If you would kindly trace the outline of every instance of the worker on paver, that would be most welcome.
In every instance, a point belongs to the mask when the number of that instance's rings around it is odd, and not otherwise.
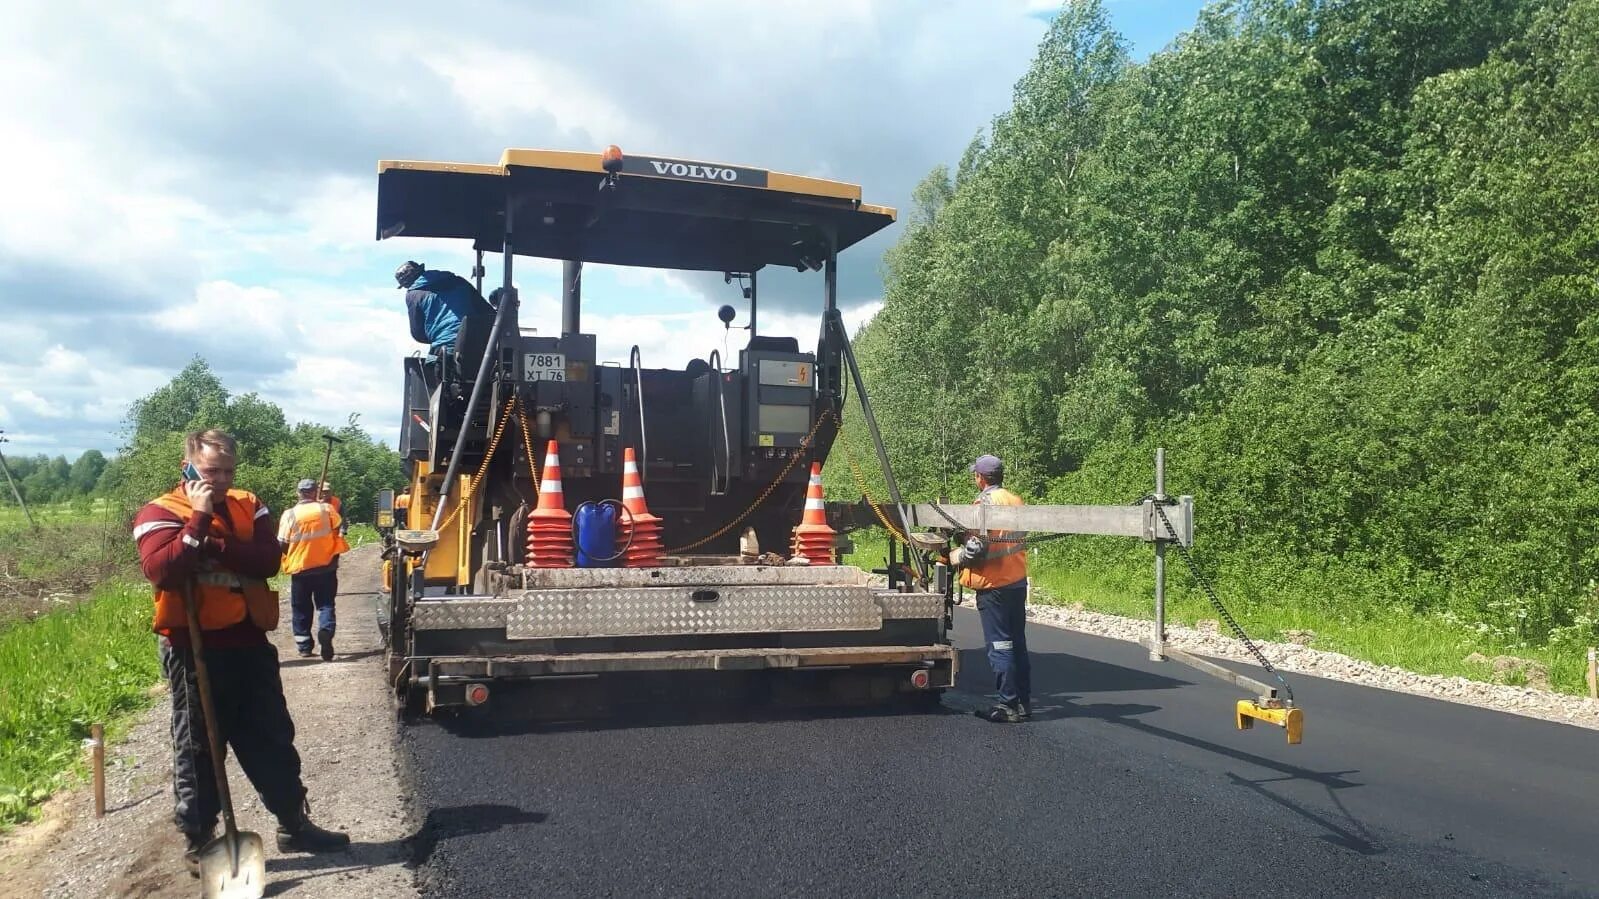
[[[328,503],[319,500],[317,481],[305,477],[297,483],[299,503],[284,512],[279,522],[278,543],[283,552],[282,571],[291,576],[291,611],[293,632],[300,657],[310,657],[313,652],[311,627],[314,608],[317,621],[316,643],[320,645],[322,660],[332,660],[336,620],[335,605],[339,556],[350,549],[340,530],[341,518]]]
[[[420,262],[407,261],[394,273],[399,288],[405,289],[411,335],[416,341],[429,344],[430,355],[454,345],[463,318],[472,315],[493,315],[495,311],[470,282],[448,271],[426,270]]]
[[[972,535],[951,553],[950,562],[961,569],[960,584],[976,592],[976,604],[980,615],[989,661],[995,675],[999,701],[992,709],[975,713],[991,722],[1014,723],[1030,719],[1030,662],[1025,635],[1026,603],[1028,589],[1025,536],[1018,532],[995,531],[985,536]],[[1023,499],[1003,487],[1004,469],[1002,461],[994,455],[981,455],[969,468],[979,492],[974,504],[1023,505]]]
[[[144,506],[135,518],[133,530],[143,573],[154,585],[153,628],[171,691],[175,812],[174,821],[186,839],[185,861],[192,875],[199,876],[198,853],[212,838],[221,808],[203,719],[182,591],[191,589],[198,611],[221,739],[231,748],[244,772],[278,822],[277,843],[280,850],[327,851],[348,845],[348,835],[323,829],[310,822],[300,758],[293,744],[294,728],[282,690],[277,653],[265,634],[277,625],[278,596],[265,581],[279,572],[280,558],[267,507],[251,492],[233,489],[237,453],[235,439],[218,430],[187,434],[183,464],[184,482]]]

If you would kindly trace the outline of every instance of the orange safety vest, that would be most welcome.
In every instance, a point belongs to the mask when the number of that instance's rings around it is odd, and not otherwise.
[[[249,610],[246,597],[246,590],[264,594],[272,592],[264,580],[244,577],[222,567],[218,560],[202,556],[194,578],[195,596],[202,631],[217,630],[233,626],[245,620]],[[248,491],[228,490],[225,502],[227,515],[213,514],[209,534],[224,540],[247,543],[253,539],[256,518],[262,507],[258,498]],[[188,630],[188,621],[181,593],[156,587],[154,593],[154,613],[152,630],[169,636],[172,630]],[[193,507],[181,483],[174,491],[150,501],[186,522],[192,517]],[[276,597],[273,593],[271,605],[276,608]],[[265,622],[256,622],[271,630]]]
[[[303,501],[285,512],[278,536],[280,541],[288,544],[284,552],[281,571],[290,575],[330,565],[339,554],[349,550],[348,544],[338,531],[341,520],[337,512],[331,509],[327,503]]]
[[[962,569],[959,580],[962,585],[973,590],[991,590],[1016,584],[1027,577],[1026,549],[1016,540],[1007,540],[1007,531],[991,531],[988,536],[989,549],[985,558],[976,564]],[[1002,487],[995,487],[979,497],[975,504],[1018,506],[1025,504],[1020,497]]]

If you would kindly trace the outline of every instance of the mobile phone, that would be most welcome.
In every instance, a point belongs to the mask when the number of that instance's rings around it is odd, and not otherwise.
[[[182,472],[184,480],[189,481],[201,481],[202,478],[199,472],[189,461],[185,460],[182,467]]]

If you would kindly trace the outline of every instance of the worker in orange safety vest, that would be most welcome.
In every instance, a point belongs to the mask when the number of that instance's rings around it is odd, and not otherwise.
[[[280,553],[271,533],[269,509],[251,492],[234,488],[238,447],[233,437],[216,429],[188,433],[181,465],[183,481],[145,505],[135,517],[132,530],[143,572],[154,588],[153,628],[171,696],[174,822],[187,840],[183,859],[191,874],[200,876],[199,853],[213,838],[221,806],[212,767],[224,761],[211,756],[203,705],[199,702],[196,664],[184,598],[187,592],[196,604],[217,729],[265,805],[278,819],[278,850],[326,851],[347,847],[349,836],[311,824],[292,721],[281,686],[278,655],[266,634],[278,625],[278,594],[266,582],[280,570]]]
[[[336,514],[340,516],[340,533],[347,536],[349,525],[349,520],[343,517],[342,508],[342,501],[337,495],[333,493],[329,482],[324,480],[321,485],[320,498],[323,502],[328,503]]]
[[[976,712],[977,716],[996,723],[1017,723],[1030,719],[1030,662],[1025,635],[1026,605],[1028,589],[1025,533],[996,531],[983,535],[972,535],[950,554],[950,563],[961,569],[960,584],[975,591],[988,657],[996,679],[998,702],[990,710]],[[980,493],[973,504],[1023,506],[1021,497],[1003,487],[1004,463],[993,455],[982,455],[968,468]]]
[[[299,654],[303,659],[314,654],[311,627],[314,608],[317,621],[316,639],[323,660],[332,660],[336,620],[335,605],[339,556],[350,549],[340,529],[342,518],[329,504],[318,499],[318,483],[310,477],[297,483],[299,502],[283,513],[279,524],[278,541],[283,553],[281,570],[291,576],[291,615],[292,629]]]

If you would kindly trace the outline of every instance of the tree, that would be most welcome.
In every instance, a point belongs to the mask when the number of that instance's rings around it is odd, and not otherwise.
[[[63,457],[50,458],[41,455],[33,458],[26,467],[27,473],[21,476],[21,491],[25,499],[31,504],[47,504],[68,499],[70,467]]]
[[[134,403],[127,418],[132,442],[186,430],[202,407],[210,415],[227,406],[229,394],[203,358],[195,356],[187,366],[170,382]]]
[[[1099,2],[1070,3],[1053,22],[1008,108],[962,154],[953,181],[941,165],[919,185],[905,230],[886,258],[885,306],[858,340],[860,362],[904,490],[924,496],[959,487],[963,461],[990,450],[1006,457],[1018,488],[1065,502],[1119,502],[1147,492],[1152,448],[1169,448],[1173,481],[1196,494],[1204,511],[1207,552],[1259,600],[1333,602],[1352,615],[1371,597],[1420,611],[1448,611],[1514,639],[1593,639],[1598,618],[1599,535],[1578,524],[1599,514],[1599,270],[1599,0],[1349,0],[1224,0],[1206,8],[1192,32],[1142,65],[1130,63]],[[1048,550],[1085,577],[1100,577],[1137,549],[1076,540]],[[854,416],[841,446],[861,460],[870,452]]]
[[[353,414],[340,428],[330,429],[311,423],[288,424],[282,409],[252,393],[234,397],[213,374],[203,359],[197,358],[170,382],[130,407],[127,423],[128,443],[100,477],[104,487],[114,493],[127,512],[176,483],[186,432],[219,427],[239,440],[238,486],[256,493],[271,508],[279,511],[296,502],[295,487],[299,479],[318,476],[325,445],[320,435],[331,432],[345,440],[334,449],[328,476],[352,521],[363,521],[379,490],[403,481],[398,454],[376,441],[359,426]]]
[[[82,453],[72,465],[68,478],[69,486],[74,497],[88,496],[94,492],[108,463],[105,457],[99,450],[91,449]]]

